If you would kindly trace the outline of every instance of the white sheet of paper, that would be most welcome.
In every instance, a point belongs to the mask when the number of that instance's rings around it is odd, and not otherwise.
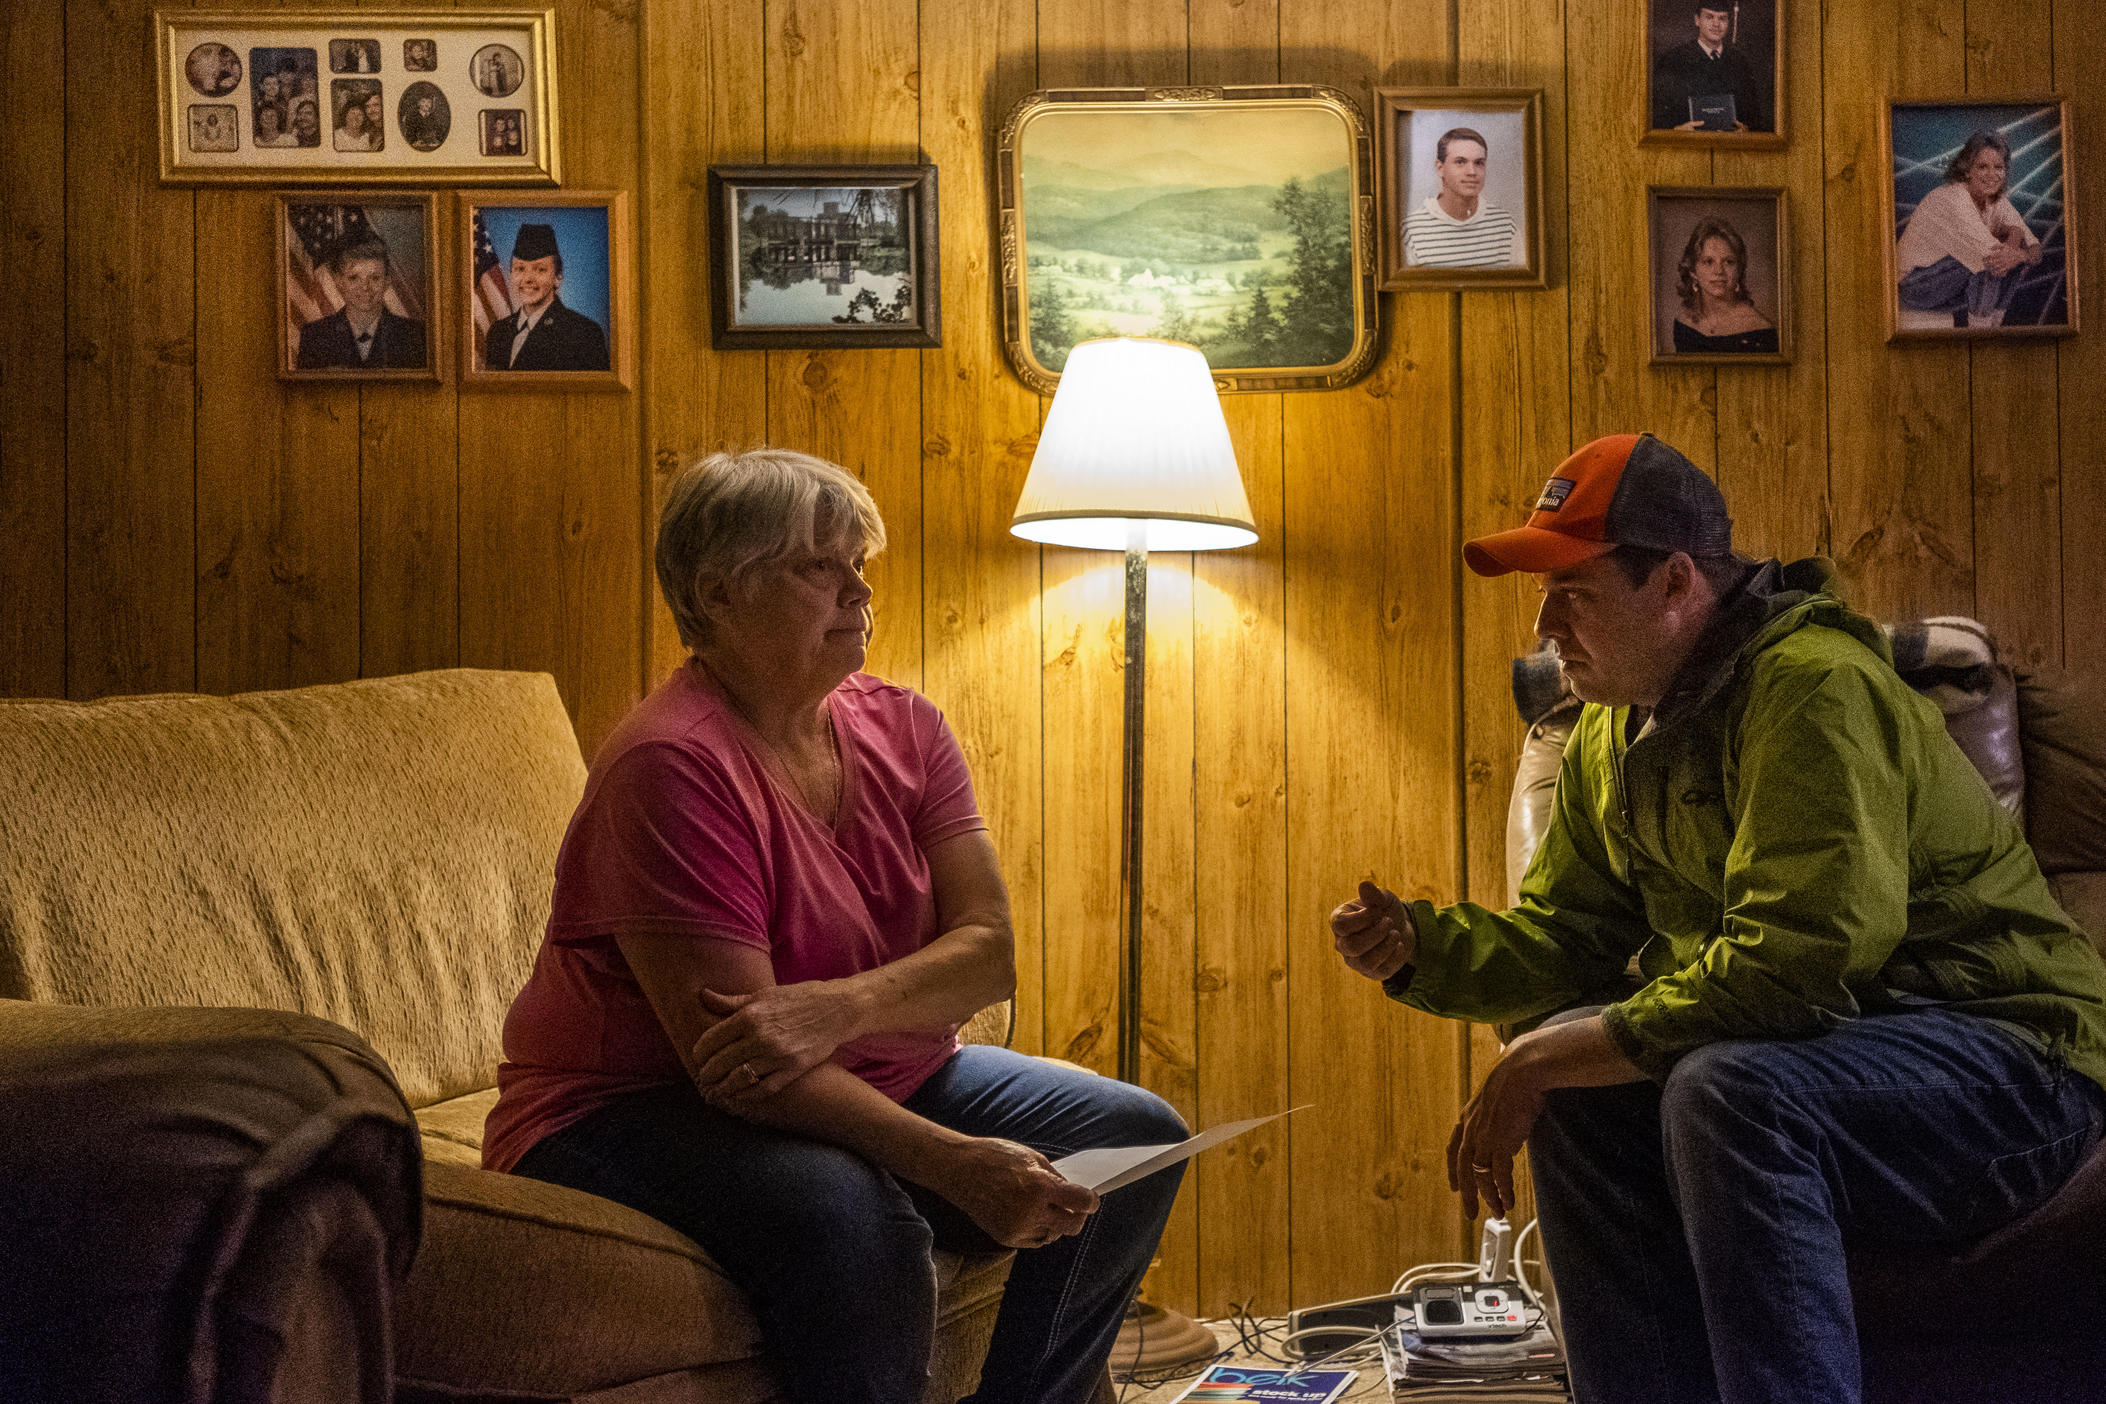
[[[1181,1143],[1158,1145],[1084,1150],[1051,1162],[1054,1169],[1068,1180],[1100,1194],[1107,1193],[1302,1108],[1297,1107],[1281,1113],[1219,1125],[1202,1132]]]

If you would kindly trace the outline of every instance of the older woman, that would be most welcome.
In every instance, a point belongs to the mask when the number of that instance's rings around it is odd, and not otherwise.
[[[793,1400],[914,1404],[925,1388],[936,1304],[929,1248],[1019,1248],[976,1397],[1009,1404],[1087,1400],[1175,1197],[1179,1176],[1163,1172],[1099,1199],[1051,1169],[1046,1153],[1181,1140],[1183,1123],[1152,1094],[1111,1079],[955,1038],[960,1023],[1014,990],[1007,894],[959,747],[939,711],[912,690],[862,673],[871,615],[863,567],[885,538],[869,494],[842,468],[792,452],[717,454],[683,473],[669,492],[656,547],[660,585],[692,658],[624,720],[600,751],[558,858],[552,916],[532,974],[507,1016],[499,1100],[489,1119],[485,1164],[609,1197],[656,1216],[699,1242],[746,1292]]]
[[[2019,279],[2010,275],[2020,266],[2038,263],[2042,255],[2041,243],[2006,196],[2011,148],[2002,133],[1980,129],[1968,137],[1944,173],[1944,179],[1915,206],[1897,244],[1900,303],[1904,309],[1927,315],[1927,325],[1967,327],[1998,327],[2018,290]]]
[[[1745,241],[1730,221],[1708,216],[1694,226],[1677,267],[1677,290],[1682,308],[1672,324],[1674,351],[1685,354],[1754,354],[1779,352],[1779,339],[1775,324],[1756,307],[1746,287],[1747,255]]]

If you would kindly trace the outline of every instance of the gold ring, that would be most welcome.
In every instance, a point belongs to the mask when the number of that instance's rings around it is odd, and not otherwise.
[[[748,1060],[740,1065],[748,1080],[749,1084],[757,1084],[761,1077],[754,1070],[751,1064]]]
[[[1486,1165],[1473,1163],[1472,1170],[1479,1173],[1490,1173],[1493,1167]]]

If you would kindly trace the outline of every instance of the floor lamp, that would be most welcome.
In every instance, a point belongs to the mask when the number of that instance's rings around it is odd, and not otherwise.
[[[1125,623],[1121,896],[1124,931],[1118,1014],[1118,1077],[1138,1084],[1144,855],[1143,818],[1147,559],[1149,551],[1195,551],[1249,545],[1258,539],[1213,378],[1202,352],[1181,342],[1112,337],[1080,343],[1070,351],[1012,522],[1012,533],[1027,540],[1063,546],[1125,551]],[[1113,1352],[1113,1364],[1122,1369],[1168,1368],[1215,1352],[1212,1334],[1179,1314],[1136,1302]]]

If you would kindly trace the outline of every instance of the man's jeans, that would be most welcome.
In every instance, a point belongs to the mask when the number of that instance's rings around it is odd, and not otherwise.
[[[755,1125],[709,1106],[689,1084],[632,1094],[535,1143],[514,1172],[614,1199],[667,1223],[701,1245],[750,1299],[771,1359],[799,1404],[918,1404],[926,1387],[937,1301],[930,1247],[986,1252],[996,1247],[960,1210],[918,1186],[904,1184],[850,1151]],[[1108,1194],[1080,1233],[1018,1254],[1000,1308],[977,1396],[990,1404],[1083,1404],[1094,1390],[1125,1310],[1154,1253],[1182,1176],[1181,1164]],[[966,1046],[904,1103],[909,1110],[959,1132],[1012,1139],[1056,1159],[1077,1149],[1177,1142],[1188,1134],[1175,1112],[1153,1094],[1124,1083],[988,1046]]]
[[[2106,1094],[2087,1078],[2048,1062],[2006,1027],[1978,1017],[1931,1008],[1855,1020],[1804,1041],[1733,1040],[1702,1047],[1680,1059],[1663,1087],[1650,1082],[1550,1092],[1528,1146],[1577,1400],[1584,1404],[1852,1404],[1861,1398],[1859,1359],[1844,1253],[1854,1244],[1932,1245],[1978,1237],[2046,1201],[2083,1161],[2106,1124]]]

